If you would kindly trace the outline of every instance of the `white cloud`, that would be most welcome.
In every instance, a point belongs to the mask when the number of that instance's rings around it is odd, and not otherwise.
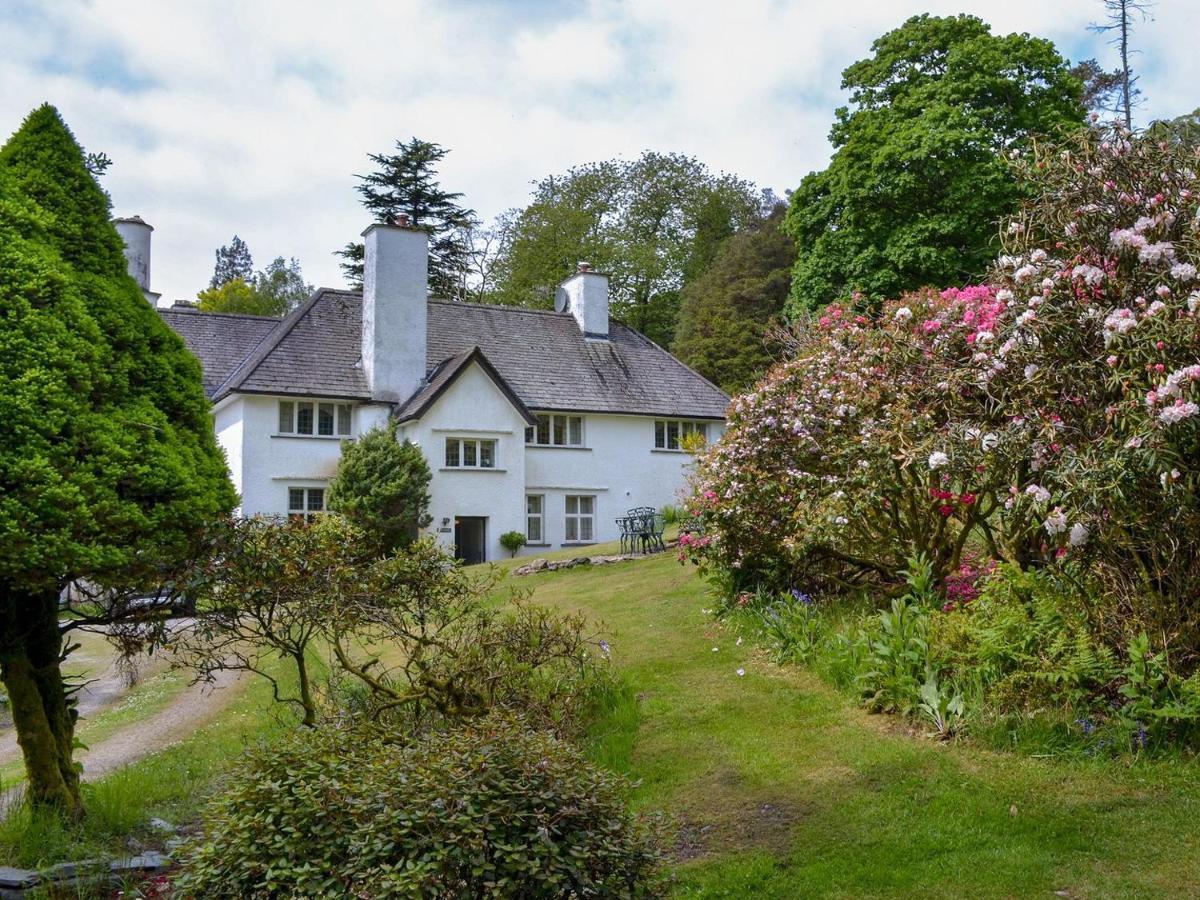
[[[248,241],[260,266],[277,255],[298,255],[311,282],[341,283],[333,250],[355,237],[367,221],[353,191],[353,173],[368,170],[366,156],[414,134],[450,147],[442,181],[486,217],[526,200],[530,181],[572,165],[653,148],[694,153],[715,169],[735,172],[781,192],[828,159],[827,136],[844,66],[867,54],[872,40],[913,13],[975,11],[1001,32],[1026,31],[1052,38],[1068,57],[1097,56],[1111,65],[1113,53],[1085,27],[1102,13],[1097,0],[982,2],[861,2],[817,4],[796,0],[682,3],[672,0],[509,3],[498,0],[446,3],[409,0],[331,4],[305,0],[229,4],[180,0],[150,4],[123,0],[45,4],[29,1],[0,15],[0,120],[14,130],[23,115],[45,99],[56,104],[85,147],[106,151],[116,162],[105,180],[119,214],[139,213],[155,225],[154,288],[173,298],[191,296],[210,276],[213,250],[236,232]],[[1200,64],[1188,46],[1199,24],[1190,0],[1159,0],[1152,21],[1137,28],[1147,116],[1176,115],[1198,105],[1187,87],[1200,77]]]

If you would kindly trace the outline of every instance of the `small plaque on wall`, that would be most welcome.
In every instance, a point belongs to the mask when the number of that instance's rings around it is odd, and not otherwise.
[[[441,527],[438,529],[439,533],[449,533],[453,530],[449,527]]]

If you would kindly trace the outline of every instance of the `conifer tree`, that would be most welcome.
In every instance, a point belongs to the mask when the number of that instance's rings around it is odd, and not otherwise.
[[[121,239],[110,221],[109,199],[86,168],[83,152],[53,107],[45,105],[32,112],[0,151],[0,361],[0,523],[0,668],[26,767],[30,801],[77,815],[81,810],[77,772],[72,759],[76,713],[64,687],[60,663],[70,651],[62,639],[73,623],[59,623],[59,595],[67,585],[79,581],[119,594],[158,585],[164,571],[195,553],[204,525],[230,512],[236,501],[202,388],[199,363],[153,310],[126,271]]]
[[[238,278],[249,284],[254,278],[253,260],[247,244],[235,233],[229,245],[224,245],[215,251],[215,262],[214,273],[210,281],[209,289],[217,289]]]
[[[458,295],[464,272],[469,265],[468,249],[461,232],[477,224],[475,212],[458,204],[463,194],[444,190],[438,180],[437,166],[449,151],[436,144],[414,137],[408,142],[397,141],[395,154],[370,154],[369,158],[379,167],[374,173],[356,176],[362,183],[356,186],[364,205],[378,222],[394,224],[400,214],[406,214],[412,226],[428,232],[430,238],[428,272],[430,292],[437,297],[451,299]],[[341,266],[351,284],[360,285],[363,271],[363,246],[361,242],[351,242],[336,254],[347,260]]]

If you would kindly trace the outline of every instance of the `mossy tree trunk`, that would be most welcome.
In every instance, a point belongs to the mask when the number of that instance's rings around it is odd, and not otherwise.
[[[78,771],[73,761],[74,731],[77,714],[67,697],[61,670],[62,639],[58,626],[58,600],[55,594],[32,595],[8,593],[3,599],[5,614],[0,635],[0,674],[8,694],[13,721],[24,760],[27,777],[27,797],[34,806],[56,808],[74,819],[82,813]]]

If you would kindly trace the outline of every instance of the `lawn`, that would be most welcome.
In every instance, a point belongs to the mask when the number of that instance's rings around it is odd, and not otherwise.
[[[591,732],[588,749],[595,759],[637,779],[635,801],[640,808],[670,812],[679,826],[677,897],[1007,897],[1048,896],[1091,897],[1193,896],[1200,877],[1200,783],[1194,763],[1040,759],[933,741],[901,728],[894,719],[865,714],[850,699],[803,670],[778,668],[751,639],[712,619],[708,590],[695,574],[668,554],[644,560],[504,579],[497,590],[528,589],[538,602],[587,614],[607,640],[625,687]],[[214,780],[247,742],[281,727],[263,684],[255,682],[194,738],[87,787],[91,818],[85,848],[100,849],[154,814],[178,822],[193,818]],[[13,822],[0,830],[0,852],[11,861],[31,862],[71,856],[81,848],[66,835],[34,833],[42,847],[16,846],[22,833]],[[505,572],[521,561],[501,563]]]
[[[518,580],[541,602],[599,619],[629,691],[596,728],[591,750],[597,759],[640,780],[635,799],[645,809],[666,809],[681,822],[677,894],[682,897],[984,897],[1047,896],[1094,897],[1193,896],[1200,877],[1200,782],[1194,763],[1046,760],[988,751],[969,744],[945,745],[905,731],[893,719],[865,714],[846,697],[803,670],[777,668],[749,638],[713,621],[704,584],[667,554],[641,562],[541,574]]]

